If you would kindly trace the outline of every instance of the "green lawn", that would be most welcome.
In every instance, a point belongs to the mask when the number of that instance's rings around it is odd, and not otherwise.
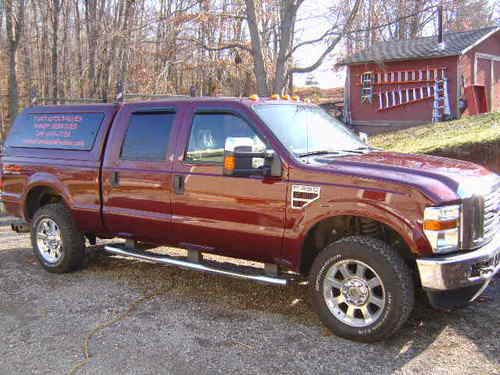
[[[370,144],[376,147],[380,147],[388,150],[411,153],[430,153],[436,150],[452,149],[470,144],[488,142],[500,141],[500,112],[495,112],[477,116],[465,117],[459,120],[452,121],[433,124],[429,124],[395,132],[374,136],[370,138]]]

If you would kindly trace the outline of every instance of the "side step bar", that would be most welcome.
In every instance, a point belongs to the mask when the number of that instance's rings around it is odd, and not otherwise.
[[[27,222],[21,221],[13,221],[15,222],[11,222],[11,229],[16,232],[19,233],[28,233],[31,231],[31,227]]]
[[[264,275],[255,275],[226,270],[221,268],[218,268],[204,264],[185,260],[164,255],[143,252],[136,250],[126,250],[116,246],[117,245],[105,245],[104,250],[115,255],[125,256],[161,264],[178,266],[182,268],[221,275],[275,285],[282,286],[288,285],[289,280],[285,278],[275,277]]]

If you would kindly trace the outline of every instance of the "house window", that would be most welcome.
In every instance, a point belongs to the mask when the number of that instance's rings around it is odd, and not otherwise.
[[[373,95],[374,76],[373,72],[364,72],[361,76],[361,85],[362,83],[361,92],[361,103],[372,103]]]

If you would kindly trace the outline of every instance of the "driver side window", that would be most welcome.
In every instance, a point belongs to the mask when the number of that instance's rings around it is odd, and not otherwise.
[[[193,163],[210,164],[223,164],[224,154],[224,148],[227,138],[243,137],[252,139],[253,143],[253,151],[258,152],[266,149],[265,145],[255,132],[244,120],[237,116],[231,114],[221,113],[204,113],[194,115],[189,142],[185,157],[185,161]]]

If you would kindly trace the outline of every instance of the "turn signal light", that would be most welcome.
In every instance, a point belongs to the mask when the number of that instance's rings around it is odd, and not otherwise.
[[[458,227],[458,220],[439,221],[437,220],[425,220],[423,226],[424,230],[437,231],[448,230],[453,229]]]
[[[269,97],[273,100],[277,100],[281,97],[277,94],[274,94]]]
[[[236,165],[236,163],[235,156],[226,156],[224,159],[224,168],[227,170],[234,170]]]
[[[252,95],[248,98],[253,101],[257,101],[259,98],[259,96],[255,94],[253,95]]]
[[[290,97],[287,93],[286,95],[282,95],[281,98],[285,100],[289,100],[290,98]]]

